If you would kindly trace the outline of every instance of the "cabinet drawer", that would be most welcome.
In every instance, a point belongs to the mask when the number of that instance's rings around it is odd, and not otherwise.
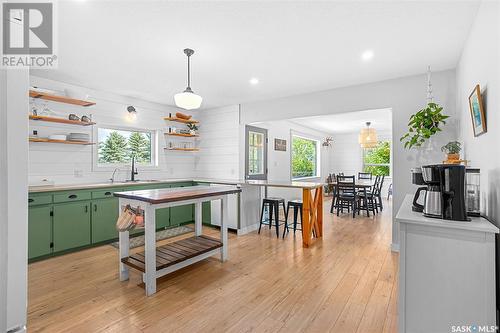
[[[100,190],[96,191],[92,191],[91,194],[92,199],[97,199],[110,198],[114,197],[113,194],[115,192],[120,192],[124,190],[120,188],[111,188],[109,189]]]
[[[68,202],[75,201],[86,200],[90,200],[91,198],[91,192],[75,191],[73,192],[65,192],[57,194],[54,194],[54,203]]]
[[[50,194],[45,194],[41,195],[29,195],[28,200],[29,207],[30,206],[39,205],[48,204],[52,203],[52,195]]]

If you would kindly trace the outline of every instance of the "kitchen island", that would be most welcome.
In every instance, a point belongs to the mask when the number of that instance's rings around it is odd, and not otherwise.
[[[227,231],[228,209],[227,205],[228,195],[240,193],[241,189],[234,186],[195,186],[187,188],[161,189],[123,192],[115,192],[114,196],[119,197],[119,210],[128,205],[135,208],[139,207],[144,213],[145,252],[129,256],[129,231],[120,231],[119,236],[119,257],[120,281],[128,280],[129,266],[139,270],[143,272],[143,280],[146,286],[146,294],[149,296],[156,293],[156,279],[162,276],[209,257],[220,251],[221,261],[226,261],[228,256],[227,249],[228,238]],[[157,248],[155,235],[156,227],[156,210],[191,204],[195,204],[195,236],[168,244]],[[202,203],[214,200],[221,200],[220,241],[202,235]]]

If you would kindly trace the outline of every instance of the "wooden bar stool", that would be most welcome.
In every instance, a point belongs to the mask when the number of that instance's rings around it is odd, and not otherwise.
[[[279,226],[284,224],[286,229],[288,228],[285,204],[285,200],[282,198],[272,197],[264,198],[263,200],[258,233],[260,234],[261,229],[262,225],[269,225],[269,229],[271,229],[273,222],[273,213],[274,211],[275,219],[276,234],[279,239]],[[280,204],[282,205],[284,214],[285,214],[285,219],[284,223],[280,223],[279,218],[279,210]],[[267,221],[263,221],[264,211],[267,206],[269,210],[269,218]]]
[[[294,200],[292,200],[288,201],[287,205],[286,214],[286,220],[288,220],[288,216],[290,208],[292,207],[294,216],[293,223],[293,230],[295,235],[296,230],[302,231],[302,211],[303,204],[302,200],[298,199]],[[300,212],[301,223],[300,221],[301,227],[301,228],[297,228],[298,220],[297,222],[298,215]],[[283,233],[283,239],[284,237],[286,232],[289,232],[289,227],[287,223],[285,229]]]

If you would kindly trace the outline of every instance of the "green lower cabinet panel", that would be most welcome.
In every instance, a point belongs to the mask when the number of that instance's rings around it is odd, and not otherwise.
[[[192,204],[190,205],[186,205],[174,207],[170,208],[170,225],[173,226],[185,223],[192,222],[194,219],[194,205]]]
[[[157,229],[161,228],[165,228],[170,226],[170,208],[163,208],[161,209],[157,209],[156,212],[156,227]]]
[[[62,251],[91,244],[91,230],[90,221],[91,223],[90,200],[70,203],[60,204],[53,206],[53,232],[54,252]]]
[[[51,245],[52,239],[52,218],[51,216],[52,206],[37,206],[35,207],[30,207],[28,213],[28,258],[30,259],[50,254],[52,251]]]
[[[203,202],[202,205],[202,223],[207,224],[211,224],[211,202]]]
[[[118,218],[118,213],[119,203],[117,198],[96,200],[92,202],[92,243],[98,243],[118,238],[118,232],[115,225]]]

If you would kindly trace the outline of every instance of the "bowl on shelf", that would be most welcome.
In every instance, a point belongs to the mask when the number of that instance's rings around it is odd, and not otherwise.
[[[67,136],[62,134],[52,134],[54,135],[49,135],[48,139],[51,140],[58,140],[65,141],[67,140]]]
[[[85,133],[70,133],[68,137],[68,140],[71,141],[84,141],[86,142],[90,140],[90,138],[89,134]]]
[[[88,94],[79,90],[71,89],[66,88],[65,90],[64,88],[65,95],[70,98],[80,100],[88,100],[89,96]]]
[[[177,112],[176,115],[176,117],[180,119],[187,120],[191,119],[192,117],[191,115],[187,115],[180,112]]]

